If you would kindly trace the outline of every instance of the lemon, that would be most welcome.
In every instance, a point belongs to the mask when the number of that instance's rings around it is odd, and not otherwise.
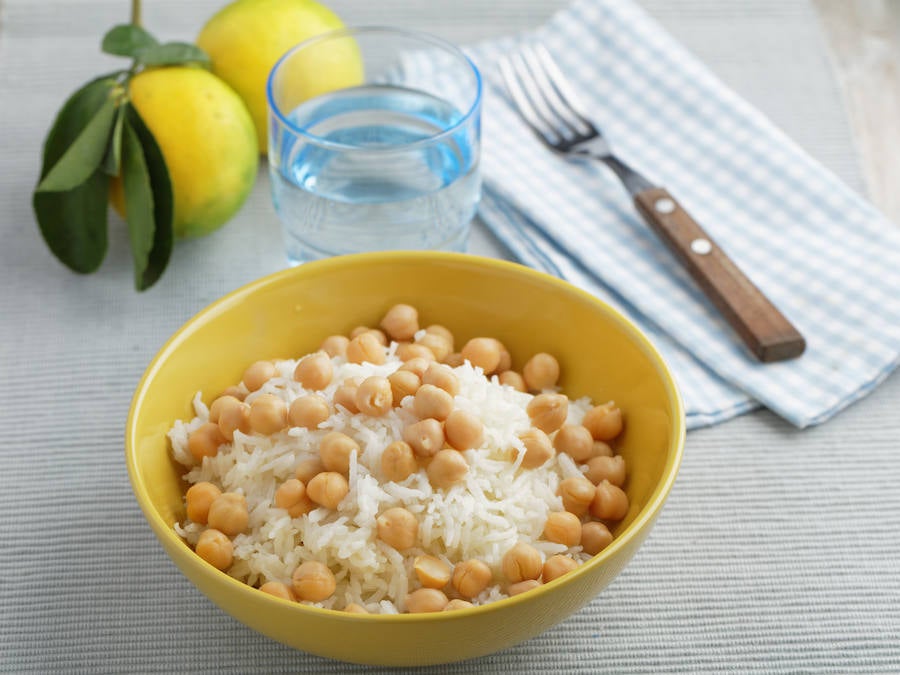
[[[174,196],[174,234],[178,237],[204,235],[220,227],[236,213],[252,189],[257,175],[258,149],[253,122],[242,100],[228,85],[207,70],[191,67],[166,67],[142,72],[132,78],[129,87],[130,100],[157,141],[168,169]],[[124,213],[121,181],[114,180],[110,196],[119,214]]]
[[[211,17],[199,34],[196,42],[211,58],[213,72],[227,82],[244,100],[253,118],[260,150],[264,152],[267,145],[267,121],[266,84],[269,73],[280,57],[296,44],[324,32],[342,28],[343,24],[339,17],[326,7],[313,0],[235,0]],[[359,83],[362,79],[362,66],[357,49],[344,46],[306,61],[302,67],[303,73],[290,75],[299,77],[304,99],[329,91]]]

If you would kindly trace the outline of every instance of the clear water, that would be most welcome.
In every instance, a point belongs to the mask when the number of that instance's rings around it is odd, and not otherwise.
[[[372,84],[338,92],[307,101],[291,113],[290,120],[315,135],[350,148],[307,143],[304,138],[287,132],[274,142],[279,161],[270,163],[274,204],[282,221],[288,257],[292,263],[351,252],[397,249],[465,250],[470,223],[477,207],[481,184],[478,163],[478,121],[468,122],[438,142],[411,144],[428,138],[456,124],[463,115],[449,103],[417,90]]]

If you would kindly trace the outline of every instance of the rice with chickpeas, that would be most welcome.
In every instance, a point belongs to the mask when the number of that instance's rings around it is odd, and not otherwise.
[[[175,459],[188,468],[187,519],[174,528],[207,561],[237,579],[275,595],[329,609],[383,613],[435,610],[484,604],[530,588],[577,567],[612,540],[606,526],[625,516],[624,462],[605,444],[621,430],[621,413],[611,404],[595,407],[588,398],[569,401],[555,390],[559,367],[549,355],[535,355],[524,368],[524,377],[511,370],[498,341],[468,342],[460,354],[452,351],[452,336],[439,326],[419,331],[416,311],[402,305],[391,309],[382,323],[385,332],[360,329],[352,339],[329,337],[320,352],[300,359],[260,362],[248,368],[242,382],[219,398],[209,409],[198,392],[193,401],[194,419],[176,422],[169,433]]]

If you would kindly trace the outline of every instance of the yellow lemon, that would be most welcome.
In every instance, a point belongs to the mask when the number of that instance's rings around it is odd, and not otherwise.
[[[177,237],[204,235],[218,228],[236,213],[252,189],[257,175],[258,149],[253,122],[243,102],[229,86],[207,70],[191,67],[167,67],[141,72],[130,80],[129,98],[159,145],[169,172],[174,198],[174,232]],[[119,213],[124,213],[121,183],[117,178],[112,184],[111,199]]]
[[[211,57],[213,72],[227,82],[244,100],[254,120],[260,150],[265,152],[267,127],[266,83],[270,71],[281,56],[298,43],[322,33],[344,27],[340,18],[329,9],[313,0],[235,0],[211,17],[201,31],[195,43]],[[358,51],[349,39],[336,49],[318,50],[319,56],[304,60],[300,73],[296,67],[291,76],[303,92],[303,99],[359,83],[362,79],[362,67]]]

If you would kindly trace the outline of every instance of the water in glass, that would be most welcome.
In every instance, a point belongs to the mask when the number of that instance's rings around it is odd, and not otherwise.
[[[410,249],[464,250],[480,192],[477,125],[458,125],[463,115],[448,102],[419,90],[390,85],[368,85],[342,90],[307,101],[288,114],[293,124],[321,140],[317,141],[303,135],[286,135],[280,142],[288,145],[274,149],[280,163],[270,163],[274,204],[283,222],[287,256],[293,264],[327,256],[367,250]]]

